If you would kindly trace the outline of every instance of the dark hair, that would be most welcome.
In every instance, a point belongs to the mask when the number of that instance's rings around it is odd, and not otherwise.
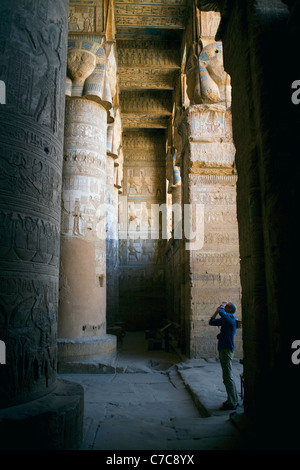
[[[234,304],[230,302],[229,301],[227,305],[231,308],[231,313],[235,313],[236,312],[236,308],[235,304]]]

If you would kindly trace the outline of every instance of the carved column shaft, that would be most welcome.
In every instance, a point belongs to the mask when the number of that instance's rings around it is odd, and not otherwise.
[[[1,77],[7,85],[7,104],[1,106],[0,123],[0,138],[1,142],[0,213],[1,247],[0,252],[1,273],[0,314],[0,335],[6,346],[6,365],[0,367],[0,406],[9,406],[31,400],[49,393],[56,383],[57,323],[59,250],[61,181],[67,34],[67,1],[59,0],[47,8],[47,2],[2,2],[0,7],[1,17],[6,19],[1,28],[1,44],[5,51],[5,59],[1,56]]]
[[[196,240],[191,242],[189,250],[186,243],[184,249],[185,269],[185,311],[190,313],[186,320],[190,327],[190,353],[193,358],[206,353],[210,355],[216,353],[216,333],[214,329],[208,326],[208,320],[217,306],[224,300],[231,301],[236,304],[238,309],[237,314],[241,315],[240,306],[239,258],[238,237],[236,210],[236,181],[237,177],[234,170],[234,159],[235,151],[231,136],[231,126],[230,113],[221,105],[200,104],[192,106],[188,109],[182,123],[188,130],[188,135],[182,155],[181,165],[182,169],[183,191],[182,196],[183,204],[191,206],[193,215],[192,220],[192,232],[196,232]],[[237,338],[236,345],[236,350],[241,352],[241,345]],[[184,218],[186,223],[188,215],[184,209]]]
[[[87,354],[87,339],[94,338],[96,342],[91,349],[90,354],[97,345],[97,339],[106,336],[106,209],[105,205],[106,191],[106,131],[107,111],[103,106],[95,102],[78,98],[73,98],[66,102],[65,140],[64,153],[63,194],[61,256],[59,333],[59,343],[62,356],[74,355],[78,356]],[[79,343],[78,348],[68,343],[67,339],[77,339]],[[73,347],[74,352],[66,350]]]
[[[106,245],[107,247],[106,256],[107,291],[107,323],[110,325],[114,325],[117,312],[116,310],[117,300],[115,285],[116,287],[117,272],[116,270],[118,262],[118,233],[116,204],[118,200],[118,195],[115,191],[114,183],[115,173],[115,160],[117,156],[108,151],[107,154],[107,167],[106,200],[106,210],[107,218]]]
[[[67,92],[63,179],[60,290],[60,304],[58,329],[59,337],[59,370],[65,370],[80,358],[84,357],[88,361],[94,356],[115,352],[116,338],[106,334],[106,303],[107,299],[106,250],[106,233],[109,214],[106,207],[107,191],[107,124],[114,121],[111,114],[112,102],[111,90],[108,75],[108,55],[105,41],[104,26],[101,21],[104,16],[104,1],[98,0],[93,11],[94,17],[87,20],[85,7],[71,0],[69,10],[68,65],[67,73],[72,82],[71,90],[67,77]]]

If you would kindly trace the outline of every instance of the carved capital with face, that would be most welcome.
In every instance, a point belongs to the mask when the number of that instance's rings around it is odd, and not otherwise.
[[[96,64],[96,56],[91,52],[86,50],[80,49],[69,49],[68,54],[67,64],[68,76],[73,80],[73,86],[77,86],[82,88],[87,77],[94,71]]]
[[[229,107],[231,102],[231,91],[230,76],[225,72],[223,62],[223,50],[221,42],[214,42],[205,46],[202,50],[199,56],[199,64],[200,78],[202,102],[205,103],[216,103],[225,102],[227,106],[225,107]]]

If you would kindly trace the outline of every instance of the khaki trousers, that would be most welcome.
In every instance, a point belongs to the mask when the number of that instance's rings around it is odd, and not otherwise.
[[[225,386],[227,394],[227,402],[229,406],[236,406],[238,403],[238,396],[233,376],[232,371],[232,360],[235,353],[229,348],[225,349],[219,351],[219,357],[222,369],[223,378],[223,382]]]

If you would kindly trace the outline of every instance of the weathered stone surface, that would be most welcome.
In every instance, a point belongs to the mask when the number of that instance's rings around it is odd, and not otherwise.
[[[70,0],[69,3],[68,28],[70,33],[96,33],[97,35],[105,33],[104,16],[104,0],[82,0],[79,5],[75,0]]]
[[[118,194],[115,188],[115,158],[113,158],[118,156],[107,151],[107,169],[106,192],[106,289],[107,293],[106,308],[106,315],[107,325],[114,325],[118,311],[118,287],[119,267],[118,248],[119,244],[118,235]]]
[[[145,317],[159,323],[165,314],[175,320],[180,348],[193,354],[213,354],[216,342],[214,329],[206,330],[207,318],[215,308],[216,296],[232,298],[238,305],[239,285],[235,203],[236,186],[243,297],[245,411],[256,419],[266,415],[274,429],[284,429],[289,440],[296,442],[297,435],[287,413],[273,414],[279,403],[293,403],[293,421],[298,424],[297,369],[291,359],[291,345],[299,328],[298,301],[297,233],[295,219],[299,205],[296,167],[299,145],[299,109],[291,100],[291,84],[299,77],[293,49],[286,44],[295,44],[299,27],[299,0],[219,1],[152,0],[147,4],[123,0],[108,3],[103,0],[70,0],[69,7],[62,1],[1,0],[0,73],[1,112],[0,224],[1,292],[0,334],[6,345],[6,364],[1,366],[1,405],[14,409],[16,403],[28,403],[37,396],[49,397],[56,382],[56,338],[60,220],[61,162],[63,134],[64,92],[69,98],[77,92],[83,101],[92,100],[105,106],[107,124],[116,122],[118,108],[131,147],[122,148],[121,140],[103,151],[104,160],[98,159],[99,135],[95,132],[92,139],[97,145],[92,150],[69,148],[64,160],[69,172],[63,183],[71,196],[67,201],[68,211],[63,207],[62,230],[72,241],[75,254],[86,245],[91,258],[103,257],[116,266],[121,261],[123,313],[134,312],[132,326]],[[167,260],[164,245],[153,239],[141,238],[150,231],[147,211],[142,224],[137,224],[143,205],[154,202],[166,203],[167,237],[172,231],[171,212],[176,204],[196,202],[204,207],[203,248],[187,252],[185,239],[171,237],[167,243]],[[95,202],[105,201],[102,187],[106,190],[111,209],[117,210],[116,198],[122,191],[131,202],[120,202],[120,212],[126,214],[126,238],[120,224],[120,257],[116,262],[117,246],[108,239],[104,249],[93,253],[93,235],[99,220],[94,216]],[[96,55],[96,65],[101,66],[100,80],[87,83],[93,72],[86,78],[75,75],[76,64],[65,82],[67,16],[69,23],[69,49],[75,51],[74,58]],[[93,336],[100,323],[85,318],[82,343],[99,344],[106,336]],[[233,91],[232,111],[236,156],[231,133],[230,86],[220,60],[220,39],[224,45],[224,65],[232,79]],[[165,173],[165,155],[167,147],[176,153],[175,168],[181,164],[181,186],[174,187],[173,162],[168,159]],[[141,137],[138,129],[148,130],[154,146],[135,145]],[[119,157],[106,175],[103,165],[107,151]],[[73,134],[87,139],[92,127],[78,125]],[[109,296],[115,295],[117,287],[111,277],[106,289]],[[81,290],[84,284],[77,279],[79,301],[86,302]],[[281,56],[285,59],[281,74],[274,72]],[[206,10],[220,7],[223,16],[219,27],[220,14]],[[89,192],[80,193],[87,180],[91,181]],[[115,50],[118,50],[119,81],[116,72]],[[102,270],[97,284],[106,284]],[[107,279],[113,273],[105,262]],[[62,299],[68,290],[67,282],[62,288]],[[102,177],[100,192],[97,182]]]
[[[241,282],[243,294],[244,367],[245,387],[245,411],[257,422],[268,422],[270,428],[285,430],[285,439],[295,443],[296,429],[299,419],[299,408],[295,385],[299,371],[291,363],[291,343],[299,329],[299,315],[295,306],[298,302],[298,278],[297,233],[294,229],[294,216],[298,208],[297,183],[298,174],[293,171],[297,158],[299,134],[299,109],[291,102],[291,84],[297,74],[291,51],[286,52],[285,44],[281,43],[275,52],[272,48],[272,40],[278,32],[288,43],[291,39],[291,26],[296,19],[299,26],[296,2],[250,2],[246,10],[239,2],[233,1],[230,15],[219,32],[219,37],[223,40],[226,69],[231,76],[233,90],[232,111],[238,176],[237,191],[237,201],[241,262]],[[283,75],[274,74],[273,65],[282,53],[286,56],[287,67]],[[284,412],[279,417],[273,413],[279,403],[293,403],[293,418]],[[275,440],[281,445],[282,433],[278,432]],[[291,3],[291,13],[289,18],[288,7],[283,3]],[[242,33],[246,23],[247,39]],[[277,89],[282,92],[274,99]],[[282,311],[289,312],[288,317]]]
[[[60,372],[64,370],[66,363],[70,364],[79,360],[84,359],[88,360],[94,356],[103,357],[114,355],[116,351],[116,343],[117,339],[115,335],[105,334],[107,335],[101,337],[93,335],[84,338],[66,339],[62,339],[58,338],[59,352],[58,366]]]
[[[0,411],[0,449],[5,450],[77,450],[81,445],[83,434],[84,392],[82,385],[60,379],[56,381],[56,386],[54,390],[46,396],[21,405],[11,407]]]
[[[188,108],[186,116],[180,125],[188,124],[184,135],[181,159],[181,170],[183,189],[183,204],[198,205],[203,206],[203,220],[199,219],[198,225],[203,223],[203,227],[195,227],[198,234],[203,230],[203,243],[189,251],[182,249],[182,262],[184,266],[185,287],[184,308],[187,313],[187,320],[190,324],[190,335],[187,340],[190,357],[217,354],[216,343],[216,330],[208,325],[208,321],[215,309],[223,300],[232,301],[237,305],[237,315],[241,318],[240,295],[238,235],[236,209],[236,176],[234,168],[234,159],[235,151],[233,143],[229,138],[231,131],[229,127],[225,132],[225,107],[213,105],[198,105]],[[238,331],[236,353],[242,355],[241,335]],[[224,143],[220,135],[227,135]],[[198,222],[195,218],[194,225]]]
[[[184,28],[185,12],[185,0],[171,0],[163,1],[158,4],[151,4],[143,5],[133,4],[129,1],[119,1],[115,1],[116,7],[115,11],[117,28],[121,31],[123,25],[127,28],[129,24],[132,27],[141,27],[146,28],[161,27],[177,29],[178,28]]]
[[[74,91],[73,96],[81,96],[85,80],[89,77],[94,70],[96,65],[96,55],[86,50],[73,49],[69,49],[68,54],[67,70],[70,77],[72,79],[74,88],[76,88],[76,94]]]
[[[189,108],[187,116],[189,128],[189,140],[199,142],[230,142],[232,145],[232,129],[231,116],[230,112],[226,112],[226,107],[220,104],[215,104],[211,105],[207,104],[199,104]]]
[[[78,98],[66,101],[65,145],[64,154],[62,231],[61,250],[60,293],[60,306],[58,332],[60,339],[82,339],[82,355],[86,354],[84,340],[91,337],[100,339],[106,335],[106,235],[105,230],[106,216],[107,150],[107,139],[106,110],[102,106],[95,102]],[[58,348],[63,359],[64,347],[61,340]],[[98,345],[100,354],[103,342],[99,340]],[[74,351],[74,355],[78,354],[78,347]]]
[[[231,106],[231,91],[230,76],[225,72],[223,62],[223,50],[221,42],[213,42],[204,46],[199,56],[199,64],[200,76],[201,94],[203,103],[225,103],[226,108]]]
[[[154,226],[151,210],[152,204],[163,204],[166,198],[165,175],[165,160],[163,134],[154,133],[149,136],[146,131],[138,132],[126,132],[126,137],[123,136],[124,154],[124,191],[120,208],[119,252],[120,274],[120,318],[126,321],[131,328],[142,327],[147,328],[161,323],[163,315],[164,305],[164,248],[166,240],[161,238],[161,228]]]
[[[58,283],[60,211],[64,108],[67,32],[67,1],[59,0],[48,9],[45,4],[22,2],[1,2],[0,10],[2,18],[6,18],[5,26],[1,27],[1,75],[7,85],[7,105],[1,105],[0,116],[1,166],[0,188],[1,200],[0,204],[1,250],[0,336],[6,345],[6,365],[0,367],[0,408],[26,402],[49,393],[56,385]]]

